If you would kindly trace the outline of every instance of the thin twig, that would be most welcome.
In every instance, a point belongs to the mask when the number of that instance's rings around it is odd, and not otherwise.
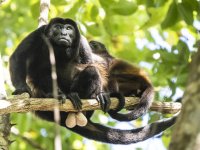
[[[43,37],[43,38],[45,42],[46,43],[49,50],[49,54],[51,66],[51,71],[53,92],[53,96],[56,98],[58,94],[57,89],[57,79],[56,68],[56,64],[55,57],[52,45],[51,44],[48,39],[44,36]],[[57,101],[54,105],[54,119],[56,123],[55,126],[55,150],[61,150],[62,148],[60,132],[60,127],[58,125],[60,121],[59,107],[58,106]],[[38,27],[43,26],[41,25],[46,25],[48,22],[48,17],[50,5],[50,0],[40,0],[40,13]]]
[[[40,15],[38,21],[39,21],[38,26],[39,27],[43,25],[46,25],[48,22],[48,17],[50,5],[50,0],[40,0]]]
[[[54,51],[52,46],[50,42],[46,36],[44,34],[42,37],[45,43],[46,43],[49,50],[49,57],[51,66],[51,70],[52,84],[53,97],[56,98],[58,97],[58,89],[57,91],[58,87],[57,80],[56,67],[56,63]],[[54,107],[54,121],[56,122],[55,127],[55,135],[56,133],[55,140],[55,150],[62,150],[61,138],[60,133],[60,125],[59,127],[60,120],[60,116],[58,102],[55,102]]]

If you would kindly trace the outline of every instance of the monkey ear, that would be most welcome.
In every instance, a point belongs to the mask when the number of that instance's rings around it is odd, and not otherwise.
[[[45,36],[47,36],[49,32],[51,25],[49,23],[48,25],[44,25],[45,27],[44,26],[44,31],[43,32]]]
[[[64,19],[60,18],[56,17],[58,18],[55,18],[51,19],[49,23],[47,25],[43,25],[45,26],[44,30],[44,34],[47,35],[52,25],[59,22],[59,21]]]

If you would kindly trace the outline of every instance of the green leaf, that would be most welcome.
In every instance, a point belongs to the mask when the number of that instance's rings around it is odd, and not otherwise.
[[[100,3],[103,8],[110,8],[110,5],[111,7],[114,2],[115,4],[115,1],[113,0],[99,0]]]
[[[181,1],[187,5],[191,5],[189,6],[193,9],[192,10],[197,12],[197,19],[199,19],[200,15],[200,1],[194,0],[183,0]]]
[[[179,62],[178,58],[177,60],[177,55],[175,55],[172,53],[165,51],[160,51],[161,56],[163,60],[164,61],[168,63],[169,64],[175,64]],[[169,69],[171,68],[166,68],[166,70]]]
[[[34,19],[38,18],[39,14],[39,0],[38,2],[32,5],[31,8],[31,12]]]
[[[158,0],[154,1],[156,2],[155,6],[159,6],[159,7],[164,5],[167,1],[165,0]]]
[[[183,61],[188,62],[190,54],[190,52],[188,46],[184,41],[180,40],[178,41],[180,42],[178,42],[176,47],[179,51],[179,55],[181,56],[179,56],[182,60]]]
[[[163,143],[166,148],[168,147],[171,140],[171,136],[168,135],[171,135],[171,131],[170,133],[171,129],[170,131],[169,129],[164,132],[166,133],[162,135],[162,139]]]
[[[188,73],[183,73],[185,74],[180,74],[177,79],[177,85],[181,86],[185,86],[188,79]]]
[[[189,5],[193,8],[193,10],[199,11],[200,3],[199,1],[195,0],[182,0],[183,3],[187,3]]]
[[[189,25],[192,25],[194,20],[193,17],[193,10],[189,2],[184,2],[182,3],[178,3],[177,5],[178,11],[183,20]]]
[[[96,5],[93,5],[91,10],[91,14],[90,15],[92,20],[96,20],[96,18],[98,15],[99,11]]]
[[[177,85],[176,85],[174,80],[173,82],[173,80],[168,78],[168,80],[167,78],[168,84],[172,92],[170,97],[172,97],[176,92]]]
[[[100,36],[101,35],[101,31],[98,24],[96,23],[91,25],[86,25],[85,23],[85,25],[87,28],[88,32],[94,36]]]
[[[70,5],[67,3],[71,3],[70,2],[62,1],[55,0],[51,0],[51,4],[56,5],[54,6],[66,5]]]
[[[158,24],[163,21],[166,14],[168,10],[170,3],[171,5],[171,0],[167,1],[169,2],[166,2],[164,6],[155,8],[153,7],[147,8],[148,13],[149,11],[150,16],[149,20],[140,28],[142,29],[146,29],[157,24]]]
[[[146,0],[146,7],[153,7],[154,5],[154,0]]]
[[[81,0],[77,2],[73,5],[73,6],[68,12],[64,13],[63,17],[64,16],[65,17],[66,16],[68,18],[75,18],[75,13],[76,15],[78,11],[79,12],[80,7],[84,2],[85,1]]]
[[[177,2],[173,1],[172,4],[171,4],[166,16],[164,20],[161,25],[162,28],[164,29],[172,26],[176,23],[177,23],[179,16],[176,3]]]
[[[136,4],[141,5],[145,5],[146,4],[146,0],[140,0],[136,2],[138,3]]]
[[[111,6],[111,10],[116,13],[120,15],[126,15],[124,16],[129,15],[130,15],[134,13],[137,9],[137,5],[135,1],[128,1],[120,0],[119,2],[115,3]]]
[[[120,35],[127,35],[131,34],[131,33],[133,30],[133,25],[131,24],[134,24],[132,16],[124,17],[117,15],[113,15],[109,14],[111,15],[106,15],[106,17],[103,21],[104,26],[108,34],[113,35],[111,36]]]

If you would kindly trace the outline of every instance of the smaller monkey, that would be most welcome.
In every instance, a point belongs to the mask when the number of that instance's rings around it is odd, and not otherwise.
[[[119,99],[119,105],[117,110],[111,110],[108,112],[112,118],[113,118],[119,121],[129,121],[134,120],[146,113],[150,106],[152,102],[154,95],[154,90],[152,85],[147,75],[142,69],[135,66],[124,61],[111,56],[106,48],[102,43],[95,41],[90,41],[89,43],[92,49],[93,53],[99,56],[103,59],[103,61],[99,59],[93,58],[96,62],[101,63],[107,68],[108,74],[108,91],[111,93],[115,93],[116,96],[117,94],[122,96]],[[118,113],[119,109],[124,107],[125,102],[123,96],[135,96],[140,97],[140,101],[137,105],[132,107],[130,112],[126,114],[124,114]]]

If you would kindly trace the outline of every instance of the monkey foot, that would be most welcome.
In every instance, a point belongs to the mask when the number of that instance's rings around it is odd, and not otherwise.
[[[68,94],[67,93],[67,98],[69,98],[73,105],[75,109],[80,110],[82,109],[82,103],[80,98],[77,92],[72,92]]]

